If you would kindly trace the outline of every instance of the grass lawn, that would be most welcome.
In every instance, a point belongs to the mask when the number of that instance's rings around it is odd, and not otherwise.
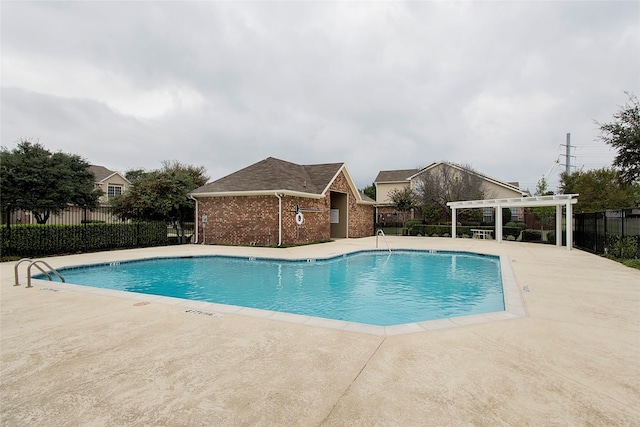
[[[640,259],[625,259],[617,258],[610,256],[606,257],[610,259],[621,263],[628,267],[638,269],[640,270]]]

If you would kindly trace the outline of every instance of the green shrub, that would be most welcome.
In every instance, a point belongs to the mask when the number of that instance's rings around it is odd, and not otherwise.
[[[514,238],[514,240],[518,238],[522,230],[521,228],[517,227],[506,226],[504,227],[503,228],[503,237],[506,238],[510,236]]]
[[[406,227],[409,228],[413,227],[414,226],[422,225],[423,223],[423,221],[419,219],[412,219],[406,221]]]
[[[412,224],[411,227],[408,227],[408,234],[414,236],[420,235],[427,236],[433,236],[434,234],[440,236],[445,233],[451,233],[451,225],[436,225],[416,224]],[[460,227],[457,228],[460,229]],[[460,232],[457,233],[460,234]]]
[[[519,230],[523,230],[527,227],[526,226],[525,222],[521,221],[516,221],[518,222],[512,221],[510,221],[503,225],[506,227],[513,227],[521,229]]]
[[[607,254],[614,257],[622,259],[633,259],[638,257],[638,241],[640,237],[636,236],[627,236],[623,238],[620,236],[610,236],[607,249]]]
[[[541,241],[542,239],[542,235],[541,231],[535,230],[523,230],[522,233],[522,242]]]
[[[95,251],[166,245],[168,241],[166,227],[163,222],[150,222],[148,223],[123,223],[119,224],[89,223],[78,225],[39,225],[35,224],[13,225],[9,228],[5,225],[0,226],[0,239],[2,256],[10,255],[26,257],[42,256]]]
[[[549,231],[546,235],[547,242],[555,244],[556,238],[555,231]]]

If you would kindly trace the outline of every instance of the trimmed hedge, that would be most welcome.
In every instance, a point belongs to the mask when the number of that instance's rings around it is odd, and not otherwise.
[[[541,241],[542,241],[542,232],[537,230],[533,230],[527,229],[529,230],[523,230],[522,233],[522,242]]]
[[[0,226],[0,248],[2,256],[13,256],[28,257],[53,255],[139,247],[163,246],[168,244],[167,228],[164,222],[145,222],[143,223],[123,223],[119,224],[89,223],[78,225],[13,225],[9,228],[5,225]]]
[[[513,227],[509,227],[505,226],[504,228],[503,226],[503,236],[505,239],[510,236],[514,238],[514,240],[517,240],[520,235],[522,228],[518,226]]]
[[[424,236],[435,236],[433,235],[442,236],[444,235],[451,236],[451,225],[435,225],[415,224],[411,224],[411,226],[408,225],[409,235],[415,236],[419,235]],[[462,236],[466,235],[469,236],[473,235],[471,229],[478,229],[495,230],[495,227],[479,226],[456,226],[456,236]],[[518,227],[503,227],[503,237],[513,236],[515,240],[517,239],[522,229]]]
[[[431,236],[435,235],[440,236],[446,233],[451,233],[451,225],[428,225],[416,223],[412,224],[407,226],[408,230],[408,234],[414,236],[420,235],[425,236]]]
[[[546,242],[550,244],[556,244],[556,234],[554,230],[552,230],[546,233]],[[563,229],[563,232],[561,233],[562,245],[566,247],[566,233]]]

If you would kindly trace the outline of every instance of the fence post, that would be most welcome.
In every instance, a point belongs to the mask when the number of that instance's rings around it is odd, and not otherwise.
[[[6,247],[8,253],[4,254],[5,256],[14,255],[14,250],[12,250],[12,246],[14,246],[11,239],[11,205],[7,205],[7,226],[5,239],[9,242]]]
[[[603,247],[604,253],[607,253],[608,251],[608,245],[607,238],[608,234],[607,227],[607,216],[606,211],[603,212],[604,232],[604,238]]]
[[[600,216],[596,213],[590,213],[585,215],[590,215],[592,224],[594,237],[593,242],[594,240],[593,247],[593,252],[597,252],[598,248],[599,234],[600,220]]]
[[[83,207],[83,218],[82,222],[83,226],[82,228],[83,240],[83,247],[85,252],[89,251],[88,250],[87,233],[87,206],[86,203]]]
[[[140,245],[140,224],[139,211],[139,207],[138,210],[136,217],[137,218],[136,223],[136,247],[139,247]]]

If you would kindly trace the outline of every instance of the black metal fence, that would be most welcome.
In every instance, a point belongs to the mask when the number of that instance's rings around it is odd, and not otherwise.
[[[30,257],[133,248],[159,246],[171,244],[188,243],[193,232],[193,222],[185,224],[184,230],[179,230],[175,224],[169,224],[164,221],[145,221],[130,219],[123,219],[115,215],[111,207],[100,207],[91,209],[75,206],[71,206],[59,212],[46,215],[47,209],[43,208],[38,211],[12,210],[8,209],[2,212],[2,223],[0,227],[0,256],[5,257]]]
[[[621,258],[640,258],[640,208],[629,208],[631,209],[611,210],[599,212],[574,214],[574,242],[576,247],[598,254],[606,254]]]

